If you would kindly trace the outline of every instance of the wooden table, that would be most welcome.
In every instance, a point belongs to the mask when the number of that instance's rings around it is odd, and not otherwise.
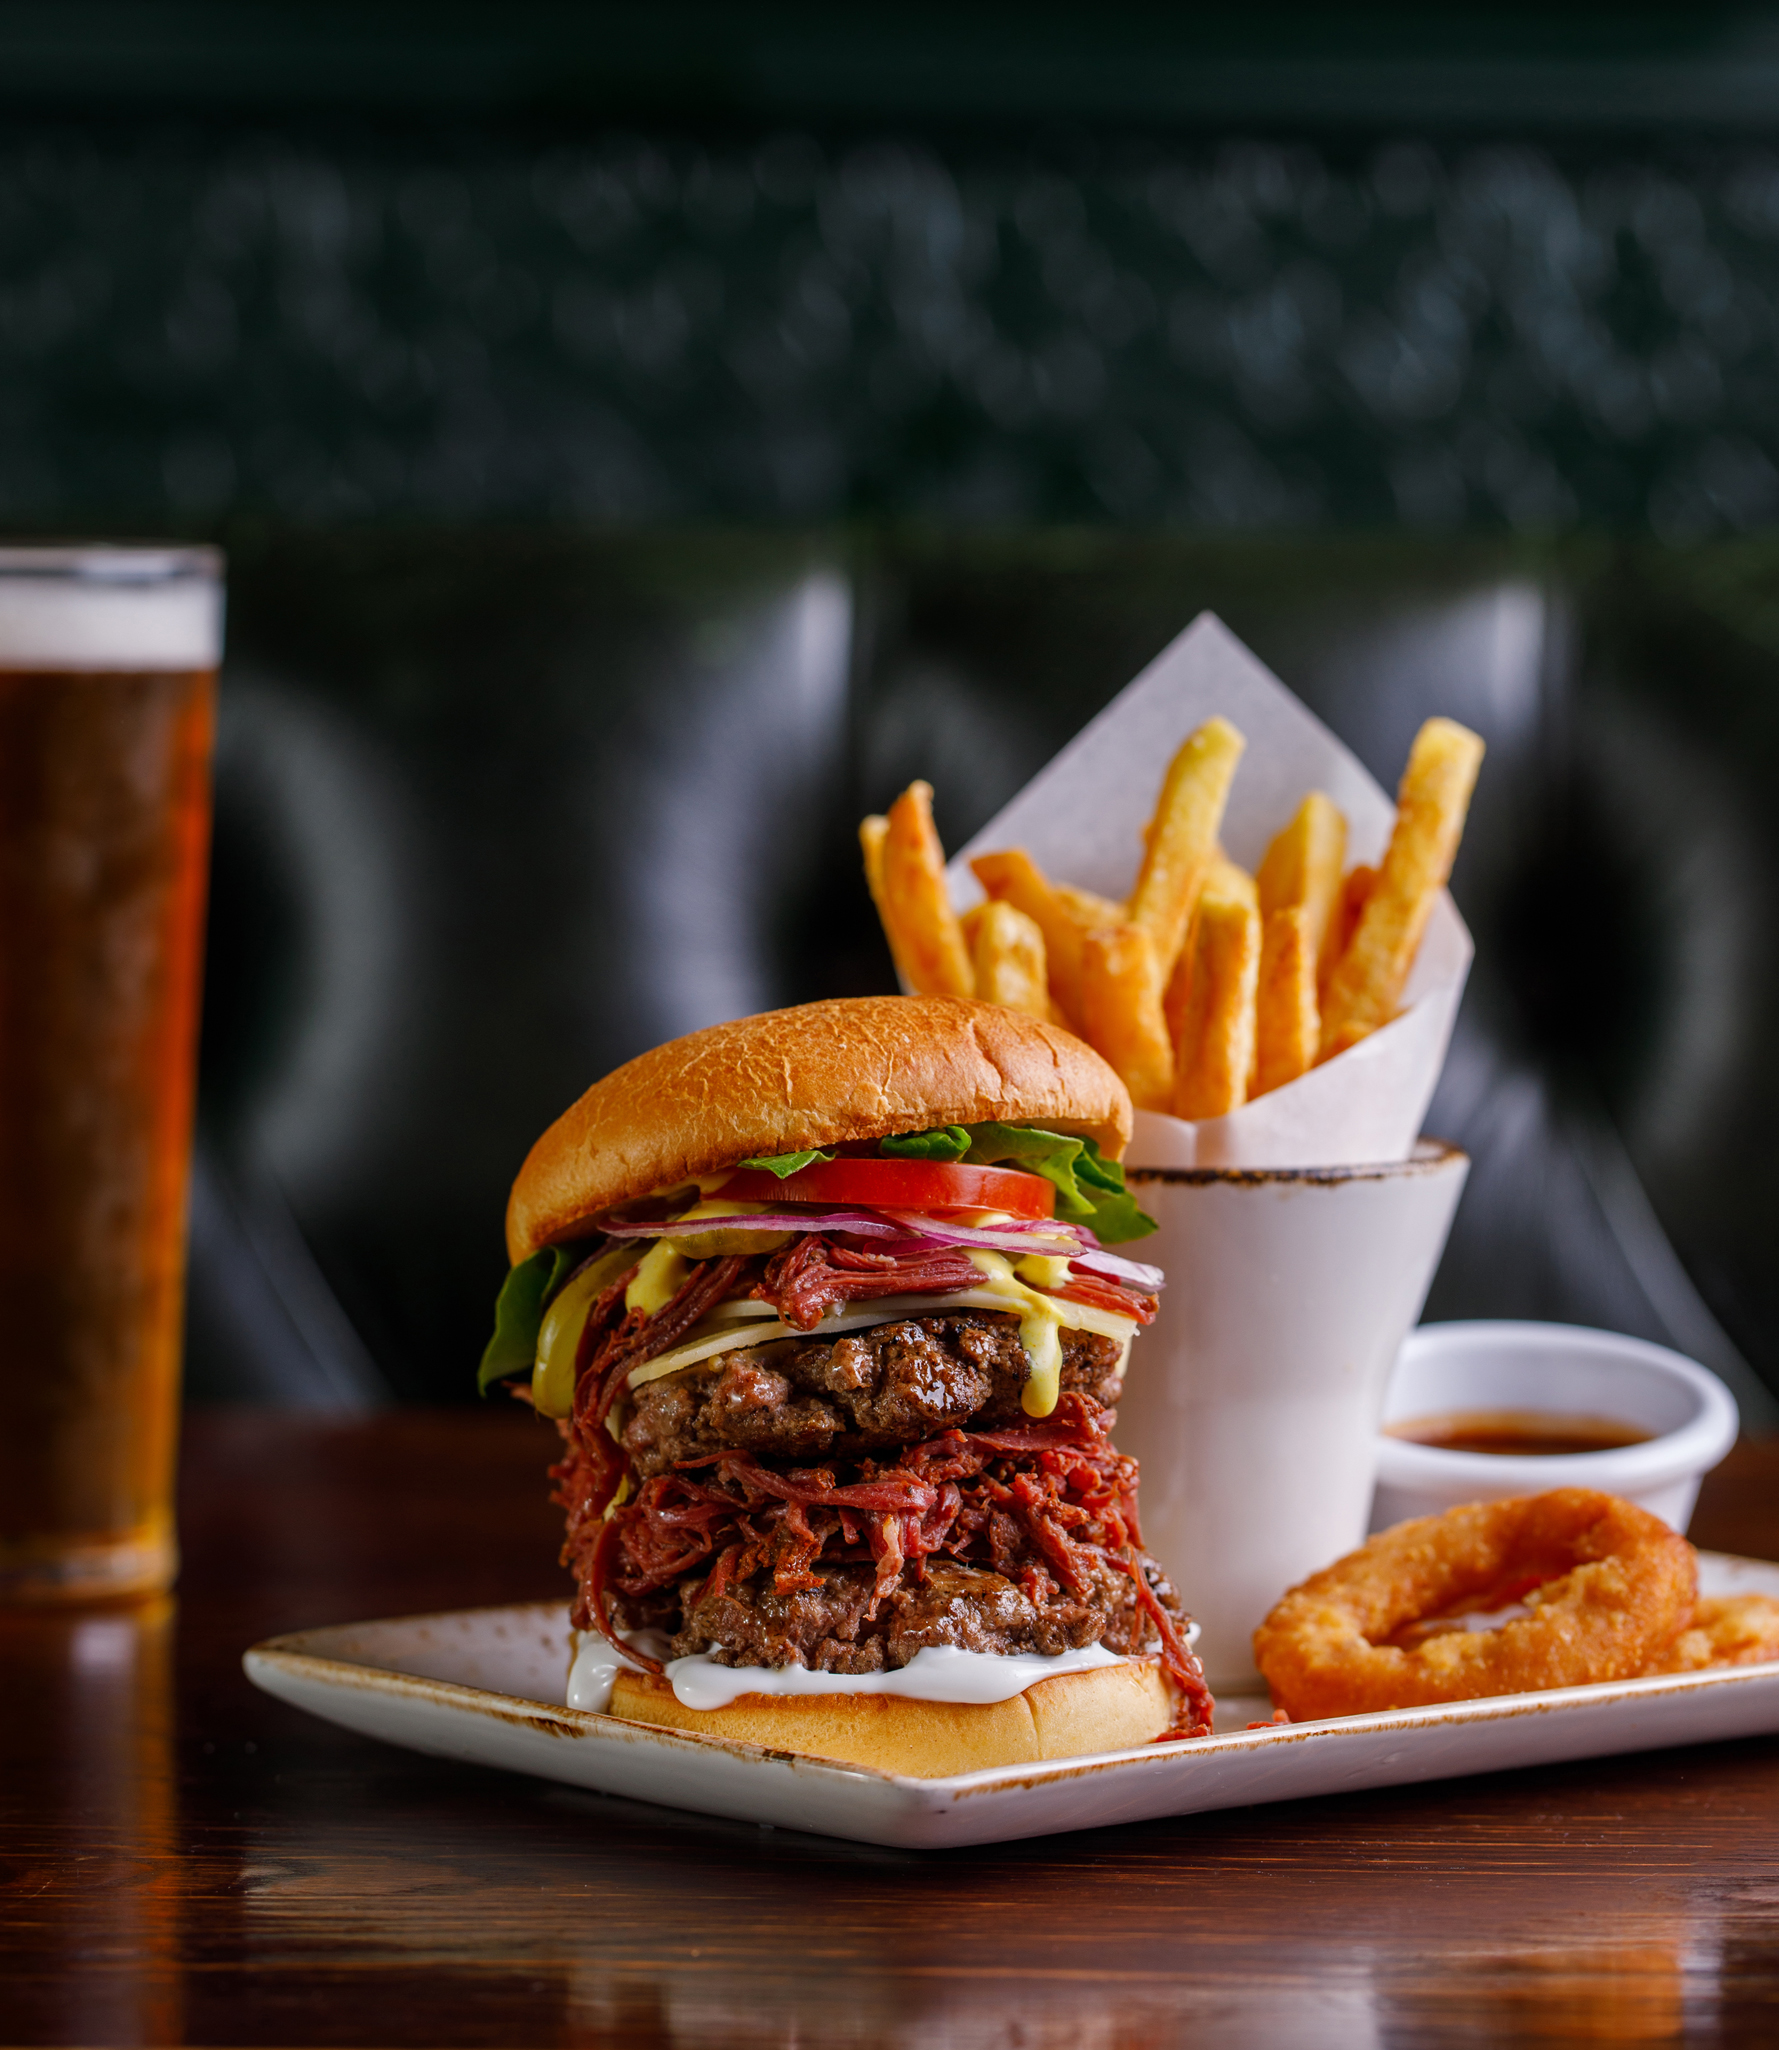
[[[31,2044],[381,2045],[385,2044],[844,2045],[850,2050],[1105,2050],[1184,2043],[1287,2049],[1562,2040],[1768,2044],[1779,2039],[1779,1741],[1760,1740],[934,1855],[896,1853],[710,1821],[419,1757],[349,1736],[256,1694],[240,1675],[239,1652],[259,1636],[316,1623],[556,1594],[555,1517],[542,1497],[540,1428],[524,1416],[478,1411],[327,1424],[258,1413],[195,1418],[185,1464],[185,1573],[176,1607],[0,1619],[0,2043]],[[1721,1548],[1779,1557],[1779,1444],[1743,1448],[1709,1484],[1694,1535]]]

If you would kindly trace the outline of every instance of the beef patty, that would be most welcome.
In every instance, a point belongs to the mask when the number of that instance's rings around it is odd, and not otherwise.
[[[708,1367],[695,1367],[638,1389],[621,1437],[640,1477],[651,1478],[682,1462],[735,1446],[771,1458],[845,1457],[923,1441],[954,1427],[998,1427],[1025,1421],[1020,1400],[1028,1366],[1014,1317],[993,1313],[950,1312],[893,1321],[826,1341],[780,1340],[723,1355]],[[1121,1347],[1116,1340],[1087,1331],[1063,1331],[1061,1388],[1081,1391],[1109,1408],[1121,1388]]]
[[[1159,1648],[1159,1635],[1127,1572],[1107,1559],[1096,1560],[1080,1596],[1060,1589],[1044,1575],[1017,1582],[989,1568],[938,1556],[926,1560],[924,1578],[909,1570],[868,1620],[874,1577],[872,1567],[862,1564],[817,1569],[818,1585],[779,1595],[769,1574],[710,1597],[700,1577],[641,1603],[613,1602],[614,1618],[622,1628],[654,1627],[671,1633],[671,1657],[706,1653],[719,1664],[748,1666],[805,1665],[820,1672],[863,1673],[903,1667],[929,1644],[998,1654],[1035,1653],[1048,1656],[1098,1642],[1117,1654],[1138,1655]],[[1154,1561],[1144,1556],[1145,1575],[1166,1610],[1179,1614],[1179,1597]]]

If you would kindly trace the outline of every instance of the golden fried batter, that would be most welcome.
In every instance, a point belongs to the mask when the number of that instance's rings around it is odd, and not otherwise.
[[[1677,1673],[1779,1660],[1779,1601],[1760,1595],[1700,1598],[1690,1625],[1645,1670],[1651,1674]]]
[[[1696,1564],[1691,1546],[1660,1519],[1626,1501],[1591,1490],[1560,1489],[1542,1495],[1461,1507],[1397,1526],[1287,1593],[1254,1634],[1255,1658],[1276,1703],[1294,1722],[1628,1678],[1648,1670],[1690,1622],[1696,1603]],[[1427,1636],[1415,1629],[1427,1619],[1503,1607],[1524,1601],[1528,1612],[1494,1630],[1452,1628]]]

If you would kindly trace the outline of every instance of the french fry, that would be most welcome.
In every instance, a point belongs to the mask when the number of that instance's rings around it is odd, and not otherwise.
[[[1192,967],[1176,1061],[1174,1115],[1193,1120],[1223,1116],[1244,1103],[1255,1056],[1257,982],[1262,948],[1258,907],[1238,891],[1213,891],[1207,885],[1198,904],[1192,943]]]
[[[1054,895],[1063,909],[1082,932],[1124,922],[1126,914],[1123,905],[1090,891],[1061,883],[1051,885]]]
[[[1257,880],[1218,849],[1207,868],[1202,889],[1203,897],[1218,896],[1236,900],[1259,910],[1260,904]]]
[[[1167,1111],[1173,1095],[1173,1055],[1162,1010],[1161,975],[1149,929],[1127,921],[1085,933],[1081,953],[1081,1021],[1084,1035],[1123,1079],[1137,1108]]]
[[[1350,944],[1366,902],[1377,881],[1377,869],[1360,863],[1347,872],[1325,936],[1318,967],[1318,1001],[1324,1002],[1334,969]]]
[[[1024,849],[1010,849],[974,857],[970,866],[990,898],[1011,904],[1036,923],[1044,939],[1047,980],[1051,995],[1064,1023],[1080,1017],[1080,987],[1082,926],[1070,912],[1063,887],[1053,886]]]
[[[1257,882],[1236,864],[1228,860],[1219,847],[1208,863],[1186,937],[1166,988],[1163,1007],[1172,1046],[1179,1047],[1192,980],[1197,907],[1215,893],[1254,906],[1258,906]]]
[[[884,904],[883,885],[883,846],[888,830],[888,819],[881,815],[869,815],[861,820],[858,831],[867,883],[874,903],[881,918]]]
[[[1324,1003],[1319,1058],[1325,1060],[1356,1043],[1394,1016],[1436,896],[1449,876],[1484,750],[1482,739],[1455,722],[1436,717],[1425,722],[1416,737],[1398,792],[1398,813],[1388,849],[1351,939],[1332,971]]]
[[[988,900],[959,921],[951,910],[927,783],[914,782],[884,817],[865,819],[859,831],[868,880],[905,985],[918,991],[969,994],[1080,1030],[1122,1075],[1137,1104],[1197,1120],[1222,1115],[1300,1075],[1384,1024],[1399,1004],[1435,898],[1451,868],[1483,750],[1478,737],[1447,719],[1428,720],[1417,737],[1399,790],[1397,822],[1382,865],[1342,871],[1347,821],[1325,792],[1308,792],[1251,877],[1224,855],[1219,836],[1227,795],[1246,742],[1230,723],[1214,716],[1188,737],[1172,759],[1144,839],[1143,865],[1126,906],[1047,877],[1024,849],[999,850],[971,862]]]
[[[1163,999],[1163,1014],[1170,1045],[1178,1049],[1184,1029],[1192,981],[1194,945],[1191,934],[1182,949],[1165,987]]]
[[[951,906],[945,879],[943,851],[931,818],[931,785],[917,780],[892,804],[879,840],[879,880],[873,889],[899,970],[916,993],[973,996],[974,976],[961,929]],[[866,844],[868,875],[873,854]]]
[[[1250,1096],[1259,1096],[1297,1078],[1316,1063],[1319,1045],[1319,1014],[1311,910],[1299,902],[1270,911],[1263,919],[1257,992],[1255,1074]]]
[[[1318,791],[1307,793],[1290,823],[1272,840],[1256,874],[1263,921],[1285,907],[1302,906],[1308,912],[1311,949],[1320,963],[1340,897],[1347,839],[1346,819],[1327,794]]]
[[[1153,817],[1145,831],[1145,850],[1138,878],[1126,908],[1126,918],[1151,932],[1162,977],[1169,977],[1187,938],[1190,917],[1208,865],[1214,855],[1230,784],[1246,743],[1230,722],[1213,716],[1185,740],[1169,765]]]
[[[869,815],[860,822],[859,835],[867,884],[899,976],[906,981],[912,981],[899,947],[897,934],[884,884],[884,845],[889,829],[887,818],[881,815]]]
[[[1008,902],[990,899],[967,916],[964,925],[971,945],[976,993],[980,999],[1049,1020],[1053,1009],[1047,985],[1044,935],[1035,920]]]

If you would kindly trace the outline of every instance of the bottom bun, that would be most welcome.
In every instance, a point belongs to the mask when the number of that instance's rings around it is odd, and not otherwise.
[[[1173,1698],[1156,1659],[1150,1657],[1048,1677],[1007,1701],[990,1704],[953,1704],[879,1694],[776,1696],[746,1693],[722,1709],[698,1710],[681,1705],[666,1678],[624,1671],[617,1676],[608,1713],[621,1718],[917,1777],[943,1777],[990,1767],[1122,1750],[1159,1738],[1173,1720]]]

